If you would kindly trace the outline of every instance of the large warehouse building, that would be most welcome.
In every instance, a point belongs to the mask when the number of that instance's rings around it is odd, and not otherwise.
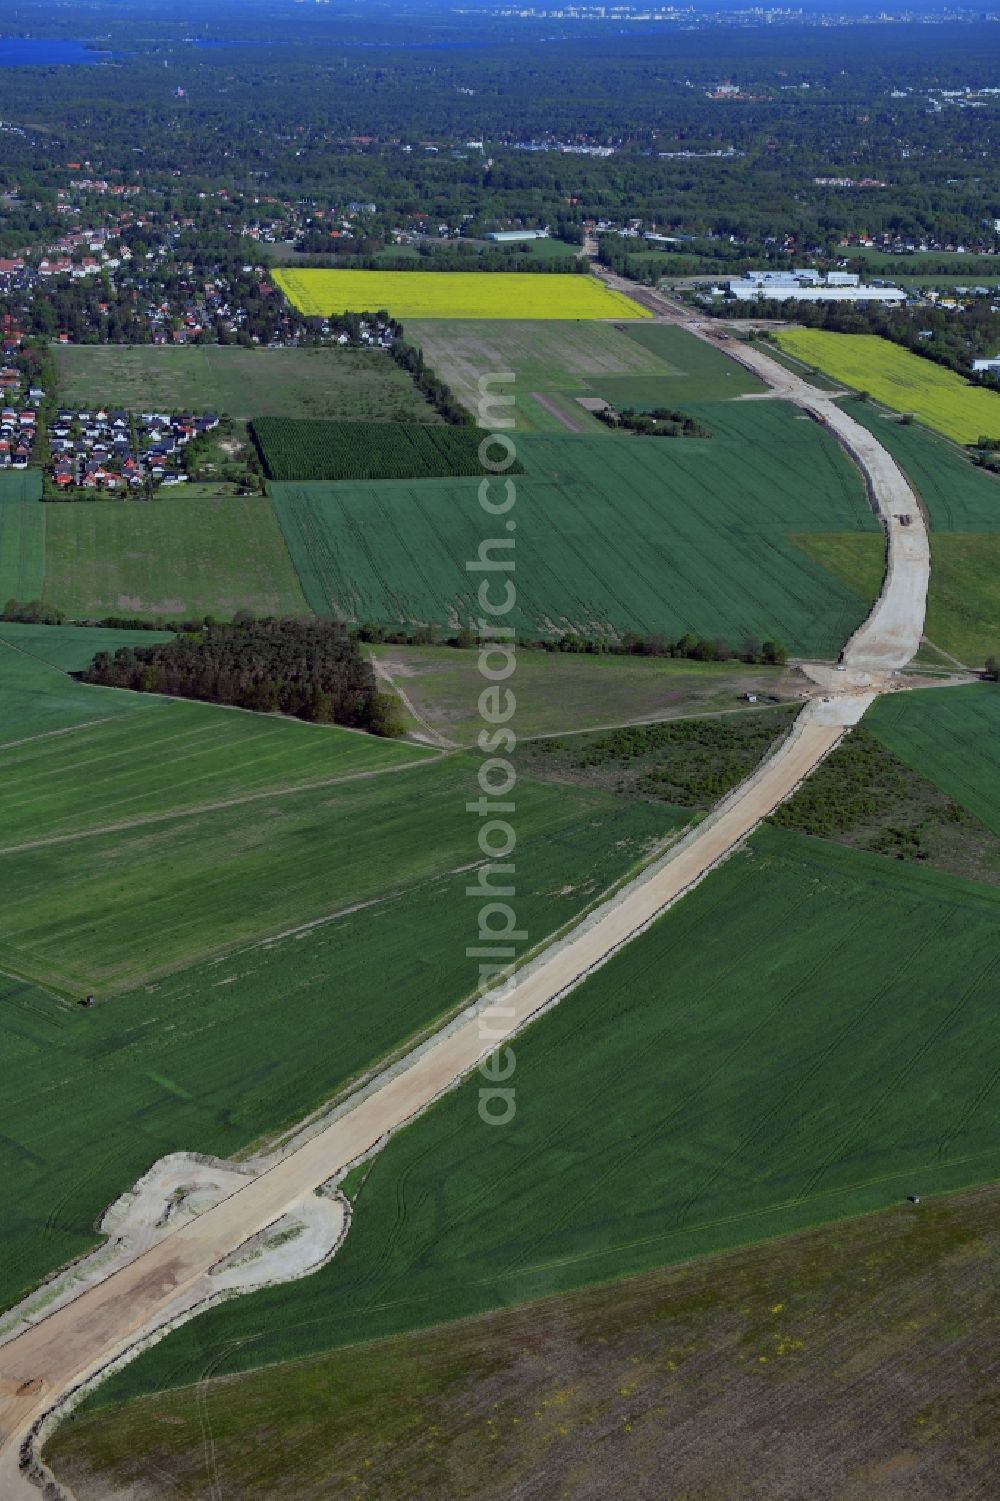
[[[749,272],[742,278],[728,282],[728,293],[740,301],[770,300],[874,302],[898,304],[906,301],[906,292],[900,288],[861,286],[858,274],[843,272],[830,272],[825,279],[815,269],[766,272]]]

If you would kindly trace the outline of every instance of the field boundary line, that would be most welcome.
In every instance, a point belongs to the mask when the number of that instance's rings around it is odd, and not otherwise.
[[[0,848],[0,857],[65,843],[70,843],[158,823],[168,822],[243,805],[273,797],[284,797],[338,785],[421,768],[444,758],[444,753],[429,760],[418,759],[400,764],[360,771],[292,786],[261,791],[227,799],[141,816],[80,831],[44,836],[38,839]]]

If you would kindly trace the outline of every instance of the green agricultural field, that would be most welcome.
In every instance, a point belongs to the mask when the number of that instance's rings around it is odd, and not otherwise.
[[[573,1496],[584,1470],[590,1496],[618,1496],[626,1474],[631,1497],[660,1495],[667,1473],[675,1495],[740,1501],[759,1496],[762,1475],[772,1495],[830,1498],[829,1434],[838,1432],[835,1485],[841,1496],[889,1496],[875,1477],[904,1474],[907,1494],[922,1501],[949,1496],[958,1470],[965,1495],[989,1494],[995,1470],[993,1430],[982,1418],[983,1394],[992,1390],[998,1332],[992,1290],[1000,1247],[1000,1191],[991,1188],[893,1208],[812,1231],[453,1324],[213,1380],[66,1421],[44,1448],[47,1462],[80,1501],[167,1493],[178,1501],[199,1501],[215,1488],[227,1498],[288,1495],[307,1501],[352,1495],[360,1473],[371,1501],[442,1501],[442,1474],[467,1496]],[[926,1376],[933,1369],[936,1408],[947,1420],[928,1422]],[[916,1444],[920,1481],[910,1483]],[[794,1425],[786,1417],[790,1394],[796,1403]]]
[[[337,728],[220,706],[153,697],[156,713],[137,713],[88,725],[69,735],[29,742],[0,753],[0,850],[58,835],[76,836],[88,830],[258,798],[271,793],[424,761],[430,753],[415,746]],[[83,696],[93,695],[92,714],[100,714],[104,693],[140,706],[146,696],[76,684]]]
[[[7,764],[11,745],[99,720],[110,721],[166,702],[151,696],[147,698],[115,689],[88,686],[75,681],[67,673],[84,668],[97,650],[113,650],[122,644],[152,644],[166,638],[155,632],[121,632],[0,623],[0,704],[3,708],[0,726],[0,764]]]
[[[246,814],[223,831],[215,821],[185,820],[189,841],[179,864],[158,867],[127,841],[105,846],[104,864],[85,859],[75,874],[46,857],[50,878],[68,899],[45,941],[87,949],[96,935],[87,922],[94,915],[102,930],[90,954],[108,966],[131,956],[139,969],[161,949],[160,924],[185,928],[208,906],[208,938],[229,952],[111,999],[96,985],[98,1004],[90,1011],[0,976],[0,1176],[4,1184],[4,1255],[0,1263],[0,1308],[8,1306],[54,1268],[96,1243],[92,1227],[102,1210],[164,1153],[185,1149],[231,1156],[298,1122],[371,1066],[450,1013],[472,993],[478,975],[465,950],[475,937],[476,907],[463,896],[477,852],[475,821],[463,809],[476,787],[475,764],[454,762],[356,784],[354,789],[409,785],[408,804],[418,803],[410,776],[423,778],[425,813],[396,799],[309,801],[314,816],[301,830],[297,869],[290,874],[273,816],[263,821],[276,846],[273,864],[263,849],[251,922],[243,925],[228,862],[244,867],[256,835]],[[569,922],[678,821],[668,810],[565,789],[519,787],[518,914],[534,943]],[[329,918],[284,938],[272,937],[296,880],[301,900]],[[71,919],[67,878],[84,893],[92,876],[99,882]],[[129,898],[125,888],[135,879],[146,884]],[[108,875],[107,864],[120,865],[117,884]],[[212,853],[224,831],[230,843]]]
[[[450,241],[379,245],[371,253],[371,259],[378,265],[402,259],[411,263],[414,270],[432,270],[439,253],[450,258],[457,252],[473,266],[481,254],[496,256],[501,247],[491,241],[464,236],[457,244]],[[335,269],[352,269],[349,258],[332,251],[328,256],[299,252],[288,242],[273,244],[248,240],[244,247],[248,257],[259,258],[269,264],[305,268],[309,265]],[[550,235],[546,238],[514,245],[510,256],[533,261],[564,260],[579,253],[579,247]],[[429,261],[421,251],[430,248]]]
[[[513,408],[494,408],[499,415],[513,415],[515,432],[562,432],[572,430],[607,435],[607,431],[577,402],[577,397],[593,397],[595,378],[671,376],[676,368],[627,336],[631,325],[582,322],[543,321],[411,320],[406,323],[406,336],[421,348],[427,362],[473,413],[479,415],[479,378],[490,375],[489,393],[514,396]],[[502,383],[495,377],[510,371],[515,380]]]
[[[1000,532],[1000,479],[979,468],[956,446],[918,424],[905,424],[870,403],[849,400],[842,405],[849,414],[871,430],[897,461],[926,508],[934,533]]]
[[[996,276],[997,266],[995,257],[984,257],[969,253],[933,251],[917,251],[905,254],[883,251],[875,247],[863,246],[851,246],[846,255],[850,265],[877,275],[890,274],[895,282],[895,275],[886,272],[887,266],[904,264],[916,274],[931,275],[931,269],[945,262],[952,273],[964,282],[979,282]]]
[[[776,334],[780,346],[855,390],[865,391],[892,410],[915,415],[928,426],[959,443],[973,443],[981,434],[1000,439],[1000,395],[972,384],[956,373],[875,335],[840,334],[818,329],[789,327]]]
[[[1000,635],[1000,540],[997,533],[931,533],[932,566],[925,629],[927,639],[959,662],[974,668],[982,667],[987,657],[997,652]],[[795,536],[795,544],[849,587],[863,592],[881,575],[883,560],[881,544],[874,537],[861,534],[833,536],[816,534]]]
[[[836,533],[813,532],[792,535],[792,542],[846,585],[864,597],[874,600],[880,590],[886,566],[885,544],[881,534],[840,532]]]
[[[68,345],[55,349],[60,400],[67,405],[88,408],[96,401],[133,409],[216,411],[240,418],[268,415],[299,418],[437,421],[435,413],[408,377],[383,350],[331,348],[261,350],[209,345],[188,347]]]
[[[972,668],[981,668],[987,657],[1000,653],[1000,534],[974,534],[932,535],[932,570],[925,633],[932,642]]]
[[[516,606],[506,622],[529,634],[661,632],[674,639],[687,631],[739,645],[748,636],[781,638],[793,653],[833,656],[866,613],[871,598],[844,586],[789,539],[794,532],[844,530],[879,537],[859,476],[839,449],[816,425],[778,402],[697,407],[715,436],[704,441],[530,437],[517,445],[526,473],[516,482]],[[477,484],[471,480],[352,485],[273,485],[275,507],[308,602],[316,612],[390,624],[424,622],[450,628],[477,619],[476,579],[464,566],[497,531],[477,502]]]
[[[866,717],[864,724],[902,760],[938,785],[1000,835],[1000,688],[991,684],[975,685],[882,697]]]
[[[192,806],[192,800],[160,818],[121,829],[114,804],[109,799],[106,833],[92,804],[87,815],[92,827],[32,846],[25,840],[0,851],[0,900],[4,909],[0,968],[65,994],[119,991],[244,943],[330,919],[330,915],[416,885],[475,860],[476,842],[465,803],[476,792],[475,764],[464,758],[434,759],[410,769],[257,798],[250,811],[244,802],[217,799],[218,806]],[[519,838],[554,837],[557,829],[602,810],[599,795],[579,789],[554,799],[548,786],[525,780],[518,789]],[[127,804],[130,816],[162,812],[170,793],[154,787],[145,804],[141,788]],[[46,807],[55,828],[63,829],[69,813],[55,794]],[[663,828],[687,816],[667,809]]]
[[[102,651],[112,652],[123,646],[140,646],[161,644],[174,638],[166,631],[126,630],[101,627],[50,626],[0,621],[0,639],[27,656],[66,673],[80,672],[90,664],[95,654]]]
[[[44,563],[46,507],[34,500],[8,500],[0,502],[0,607],[10,598],[24,603],[41,597],[44,581]]]
[[[588,730],[635,721],[736,710],[744,693],[793,697],[803,680],[791,669],[751,666],[739,662],[707,663],[681,659],[520,651],[511,687],[516,696],[516,712],[511,722],[519,738]],[[430,729],[454,743],[471,746],[483,724],[477,705],[483,686],[478,651],[440,647],[380,645],[366,647],[419,717],[408,716],[412,729]]]
[[[683,383],[673,387],[677,401],[712,402],[746,394],[766,391],[764,383],[718,349],[675,325],[650,323],[628,325],[622,328],[627,337],[644,348],[669,367],[668,373],[675,379],[683,376]],[[595,381],[594,385],[603,395],[603,383]]]
[[[477,428],[441,424],[425,425],[384,422],[350,422],[298,421],[266,417],[255,420],[251,430],[267,476],[272,480],[357,480],[481,475],[485,473],[479,451],[483,435]],[[506,471],[520,472],[520,464]]]
[[[479,1127],[475,1079],[392,1139],[357,1186],[352,1227],[335,1260],[311,1278],[222,1305],[173,1334],[97,1391],[102,1406],[147,1391],[441,1323],[766,1239],[996,1177],[1000,1156],[991,1098],[1000,892],[766,827],[739,853],[537,1023],[516,1043],[516,1115],[502,1130]]]
[[[0,471],[0,506],[12,501],[37,501],[42,495],[42,477],[39,470],[29,469],[20,471],[10,470]]]
[[[241,608],[271,614],[305,615],[309,612],[267,498],[219,500],[175,498],[148,504],[112,502],[45,505],[45,597],[74,618],[99,618],[109,615],[190,619],[209,613],[226,620]]]

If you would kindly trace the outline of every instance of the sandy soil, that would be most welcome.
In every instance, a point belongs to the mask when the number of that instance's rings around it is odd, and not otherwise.
[[[456,1084],[502,1041],[558,1000],[700,881],[815,769],[919,645],[928,572],[926,534],[917,504],[899,472],[868,433],[862,442],[849,419],[804,382],[756,351],[726,345],[725,352],[747,362],[785,396],[828,424],[861,463],[878,508],[905,509],[914,519],[907,529],[887,519],[889,562],[883,594],[845,652],[844,691],[823,693],[806,705],[787,738],[757,770],[660,860],[522,970],[502,1009],[489,995],[338,1109],[330,1121],[196,1217],[175,1226],[127,1262],[0,1348],[0,1495],[4,1501],[37,1501],[38,1491],[18,1463],[31,1457],[33,1429],[65,1398],[215,1295],[210,1273],[236,1249],[247,1244]],[[671,313],[670,305],[657,297],[657,311]]]

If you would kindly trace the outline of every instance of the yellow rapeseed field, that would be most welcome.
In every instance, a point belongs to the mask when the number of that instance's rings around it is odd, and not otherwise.
[[[812,329],[794,328],[780,331],[777,336],[781,347],[843,384],[864,391],[889,408],[909,413],[960,444],[974,443],[981,435],[1000,438],[1000,395],[970,384],[957,374],[875,335],[850,335]]]
[[[384,309],[396,318],[503,319],[577,319],[648,318],[651,314],[628,297],[610,289],[591,275],[516,273],[295,269],[275,270],[273,280],[299,311],[309,316],[326,316],[347,311],[374,311]]]

